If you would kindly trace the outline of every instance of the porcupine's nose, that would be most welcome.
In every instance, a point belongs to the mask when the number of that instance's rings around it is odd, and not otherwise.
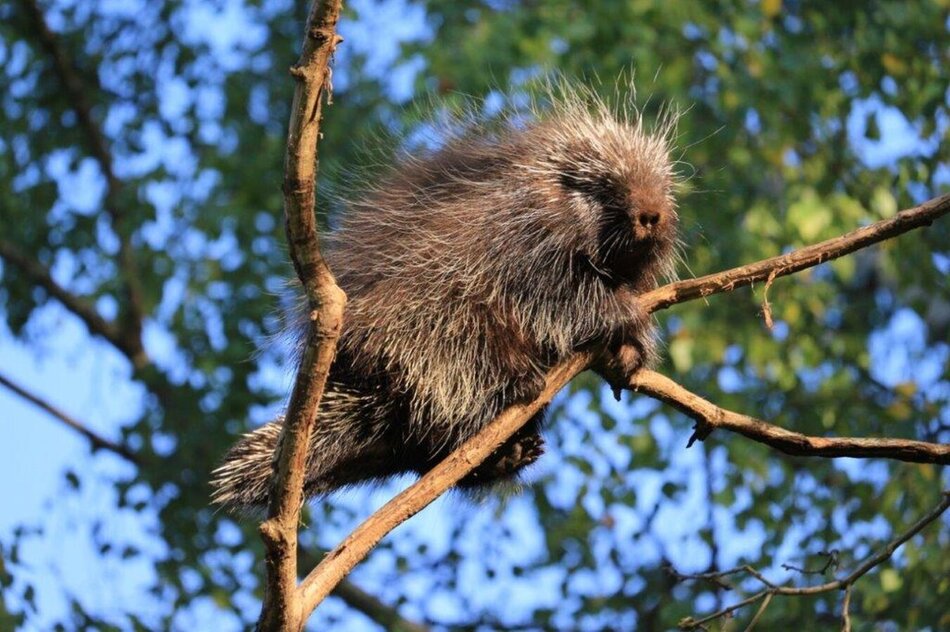
[[[632,219],[633,227],[633,231],[637,239],[649,239],[656,238],[663,222],[662,212],[653,208],[641,208],[636,210]]]
[[[644,229],[651,230],[658,225],[661,219],[661,213],[658,211],[645,209],[637,211],[636,220]]]

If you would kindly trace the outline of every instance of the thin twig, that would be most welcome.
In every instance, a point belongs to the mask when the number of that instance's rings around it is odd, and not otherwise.
[[[734,604],[723,608],[711,614],[695,620],[691,617],[686,617],[678,623],[678,628],[686,630],[690,630],[703,627],[705,623],[727,615],[748,605],[755,603],[770,594],[770,590],[764,590]]]
[[[673,567],[669,567],[669,572],[678,580],[690,579],[691,580],[704,580],[718,582],[723,578],[745,573],[752,576],[768,587],[775,587],[775,585],[764,577],[760,572],[750,565],[743,565],[726,570],[692,574],[685,574],[681,573]]]
[[[871,556],[845,577],[814,586],[801,587],[785,586],[775,586],[761,591],[739,602],[698,619],[688,617],[679,622],[679,628],[689,630],[699,628],[708,622],[729,614],[745,606],[771,595],[799,596],[820,594],[838,590],[846,590],[846,607],[850,602],[850,588],[864,575],[890,558],[899,547],[941,516],[950,506],[950,490],[945,490],[939,503],[904,532],[887,542],[878,553]]]
[[[814,569],[807,569],[803,567],[798,567],[792,564],[784,563],[780,566],[785,570],[795,571],[805,575],[824,575],[830,570],[836,570],[839,562],[839,552],[836,548],[829,551],[824,551],[817,554],[827,558],[825,562],[820,568]]]
[[[850,604],[853,588],[853,584],[849,584],[846,588],[842,604],[842,619],[841,632],[851,632],[850,609]]]
[[[31,393],[4,375],[0,373],[0,383],[11,391],[35,405],[77,432],[86,438],[94,449],[104,449],[114,453],[135,465],[141,465],[141,458],[124,446],[105,438],[91,430],[88,427],[41,398]]]
[[[784,453],[795,456],[874,458],[886,458],[908,462],[950,464],[950,444],[938,444],[912,440],[883,438],[815,437],[793,432],[758,419],[724,409],[694,394],[667,377],[650,370],[642,370],[630,377],[629,388],[635,392],[645,394],[670,405],[696,420],[697,424],[691,443],[696,439],[704,440],[715,428],[722,428],[770,446]]]
[[[773,594],[769,592],[765,597],[756,613],[745,629],[745,632],[751,632],[754,630],[755,626],[761,618],[773,598]]]

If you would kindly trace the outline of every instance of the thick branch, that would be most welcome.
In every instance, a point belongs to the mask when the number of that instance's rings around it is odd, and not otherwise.
[[[140,339],[144,320],[143,290],[124,216],[119,210],[119,201],[122,185],[113,168],[113,158],[106,136],[92,114],[92,107],[87,86],[60,43],[56,33],[49,28],[42,10],[35,0],[24,0],[24,6],[35,27],[39,41],[52,60],[54,70],[68,97],[68,101],[76,115],[81,129],[85,136],[90,152],[98,164],[106,181],[106,209],[119,242],[118,259],[124,286],[130,318],[123,320],[123,329],[131,337]]]
[[[650,370],[641,370],[631,377],[629,387],[633,391],[648,395],[672,406],[697,421],[696,432],[691,442],[697,438],[704,439],[715,429],[720,428],[734,432],[793,456],[804,456],[870,458],[887,458],[906,462],[950,464],[950,444],[936,444],[913,440],[882,438],[814,437],[791,431],[758,419],[721,408],[689,391],[667,377]]]
[[[258,626],[260,630],[301,630],[312,609],[302,609],[297,587],[297,532],[301,507],[308,445],[341,328],[346,296],[338,287],[320,252],[315,210],[315,183],[317,164],[317,148],[323,99],[331,90],[329,62],[340,39],[335,30],[341,7],[340,0],[316,1],[312,2],[301,59],[291,72],[297,81],[289,126],[283,191],[287,235],[291,257],[309,303],[310,317],[305,349],[297,374],[275,457],[275,471],[271,489],[268,519],[259,527],[266,549],[265,563],[267,571],[264,600]]]
[[[149,360],[139,338],[126,335],[113,323],[100,316],[92,305],[72,293],[56,282],[48,270],[23,252],[13,243],[0,239],[0,257],[17,269],[34,284],[42,288],[71,312],[81,319],[91,333],[102,337],[130,359],[137,368],[141,368],[148,364]]]
[[[80,434],[88,440],[94,449],[103,449],[113,452],[128,461],[136,465],[141,465],[141,459],[124,446],[109,440],[99,435],[81,423],[39,397],[29,392],[2,374],[0,374],[0,384],[43,410]]]
[[[766,259],[720,272],[669,284],[640,295],[638,301],[647,312],[655,312],[676,304],[743,287],[754,283],[792,274],[842,256],[917,228],[930,225],[933,221],[950,212],[950,194],[946,194],[912,208],[901,211],[893,217],[850,232],[844,235],[792,251],[787,254]]]

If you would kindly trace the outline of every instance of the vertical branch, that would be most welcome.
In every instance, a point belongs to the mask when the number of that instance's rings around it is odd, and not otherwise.
[[[341,0],[313,1],[308,18],[301,59],[290,71],[296,82],[288,134],[283,188],[286,229],[291,258],[302,285],[310,309],[306,343],[285,418],[276,454],[267,520],[259,527],[266,549],[266,579],[264,599],[258,630],[301,630],[309,613],[302,609],[297,583],[297,531],[302,504],[307,450],[318,407],[339,337],[346,297],[337,285],[320,251],[315,211],[315,182],[317,171],[317,151],[323,99],[331,90],[329,62],[341,38],[334,32],[341,8]]]

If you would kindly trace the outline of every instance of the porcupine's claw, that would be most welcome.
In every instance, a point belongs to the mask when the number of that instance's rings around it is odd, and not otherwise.
[[[625,343],[605,355],[598,364],[597,371],[608,383],[616,400],[620,400],[622,391],[627,387],[631,375],[644,366],[644,355],[642,347],[635,343]]]

